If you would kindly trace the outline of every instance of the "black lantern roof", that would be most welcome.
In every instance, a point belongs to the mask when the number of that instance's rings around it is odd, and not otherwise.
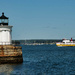
[[[0,26],[2,25],[5,26],[3,25],[8,25],[8,16],[7,18],[4,14],[4,12],[2,12],[2,16],[0,16]]]
[[[0,16],[0,19],[7,19],[9,18],[5,16],[4,13],[5,12],[2,12],[2,16]]]

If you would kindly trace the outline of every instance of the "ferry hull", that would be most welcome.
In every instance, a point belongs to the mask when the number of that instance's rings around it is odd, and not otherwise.
[[[75,44],[55,44],[58,46],[75,46]]]

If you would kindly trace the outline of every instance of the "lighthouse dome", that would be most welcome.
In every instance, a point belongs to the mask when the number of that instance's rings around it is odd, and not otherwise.
[[[0,25],[8,25],[8,16],[7,18],[4,14],[4,12],[2,12],[2,16],[0,16]]]

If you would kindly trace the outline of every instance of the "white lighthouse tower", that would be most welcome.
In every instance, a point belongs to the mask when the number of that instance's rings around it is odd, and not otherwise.
[[[12,32],[12,26],[8,26],[8,17],[5,16],[3,12],[1,17],[0,15],[0,45],[11,45],[12,43],[11,39],[12,41],[11,37],[12,38],[11,36],[13,35],[11,34]]]

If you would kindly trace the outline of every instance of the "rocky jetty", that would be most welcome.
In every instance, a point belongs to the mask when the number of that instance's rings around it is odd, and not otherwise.
[[[13,63],[11,64],[16,63],[22,63],[23,62],[22,51],[22,47],[20,46],[7,45],[0,45],[0,64],[2,64],[6,63],[4,64],[9,63]]]

